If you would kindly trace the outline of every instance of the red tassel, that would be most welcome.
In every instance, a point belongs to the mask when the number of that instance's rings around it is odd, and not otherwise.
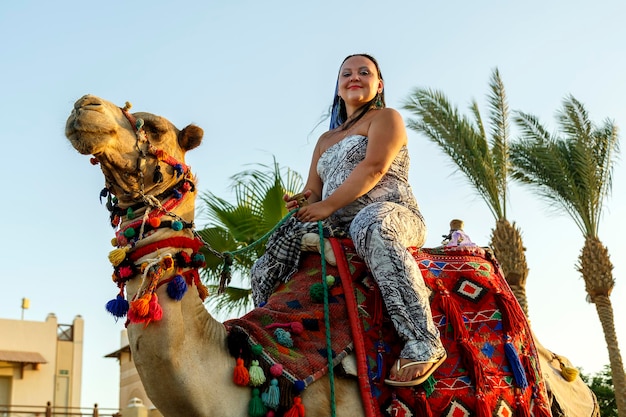
[[[466,341],[468,339],[458,340],[458,346],[460,355],[469,375],[472,379],[475,387],[485,387],[486,381],[483,368],[476,362],[477,353],[474,347]]]
[[[149,303],[149,309],[148,318],[153,321],[158,321],[162,319],[163,312],[161,307],[158,302],[158,297],[156,293],[153,293],[151,299]]]
[[[530,408],[530,407],[526,402],[524,398],[523,393],[518,390],[516,394],[516,416],[521,417],[531,417]]]
[[[487,399],[482,391],[477,393],[476,398],[476,404],[475,409],[476,413],[476,417],[491,417],[492,415],[491,409],[487,403]]]
[[[305,411],[304,406],[300,397],[298,396],[294,398],[294,403],[291,409],[287,411],[284,415],[284,417],[304,417],[305,415]]]
[[[506,293],[496,293],[495,296],[496,303],[502,315],[502,320],[504,331],[511,334],[516,334],[526,321],[526,318],[515,297],[511,296]]]
[[[463,319],[463,314],[459,305],[451,297],[448,291],[440,280],[437,280],[437,284],[440,295],[439,297],[442,309],[446,317],[447,323],[452,327],[453,337],[456,340],[468,338],[468,332]]]
[[[421,391],[416,397],[416,401],[415,406],[414,415],[418,416],[427,417],[433,417],[431,409],[427,399],[425,391]]]
[[[249,385],[249,371],[245,368],[243,359],[239,358],[236,361],[236,366],[234,369],[233,380],[236,385],[245,386]]]

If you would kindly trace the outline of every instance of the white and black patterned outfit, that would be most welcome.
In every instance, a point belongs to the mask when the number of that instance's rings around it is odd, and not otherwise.
[[[401,148],[387,172],[369,192],[334,213],[324,221],[326,236],[334,235],[337,230],[348,231],[358,255],[364,259],[380,288],[385,305],[398,332],[406,342],[401,354],[402,358],[424,361],[441,357],[445,351],[439,337],[439,333],[432,319],[429,302],[430,290],[425,284],[416,262],[406,248],[410,246],[423,246],[426,236],[426,226],[408,181],[409,157],[406,146]],[[251,272],[253,298],[256,306],[265,302],[278,283],[289,279],[296,270],[299,262],[301,237],[307,232],[318,233],[317,222],[305,223],[292,217],[279,228],[268,240],[266,252],[254,265]],[[368,139],[361,135],[351,135],[327,149],[318,160],[317,172],[323,182],[322,199],[327,198],[345,181],[357,164],[365,158]]]

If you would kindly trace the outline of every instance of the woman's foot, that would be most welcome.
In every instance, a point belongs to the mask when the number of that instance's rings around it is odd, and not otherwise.
[[[448,356],[444,353],[442,357],[428,361],[414,361],[409,359],[399,358],[396,362],[394,367],[392,368],[389,379],[385,379],[386,384],[396,386],[412,386],[419,385],[426,381],[445,360]]]

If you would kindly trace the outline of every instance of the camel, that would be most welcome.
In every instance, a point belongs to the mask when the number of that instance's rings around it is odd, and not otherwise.
[[[227,328],[209,314],[203,303],[206,292],[197,275],[199,240],[193,229],[196,190],[194,177],[185,161],[185,153],[199,146],[203,137],[202,129],[192,124],[180,130],[165,118],[144,112],[130,113],[128,104],[122,108],[108,101],[92,95],[86,95],[77,100],[67,121],[65,134],[77,152],[92,156],[92,163],[99,164],[104,175],[106,187],[101,194],[111,212],[111,223],[117,229],[114,249],[108,257],[114,266],[114,278],[120,289],[119,301],[127,294],[131,309],[121,307],[112,301],[110,312],[122,308],[129,318],[128,333],[130,346],[137,369],[148,396],[165,417],[241,417],[249,415],[250,389],[233,384],[233,369],[236,364],[227,347]],[[336,416],[366,416],[359,389],[354,379],[334,378]],[[325,376],[302,391],[301,400],[309,417],[329,416],[331,380]],[[172,298],[169,287],[182,273],[187,290]],[[539,356],[542,366],[554,368],[554,355],[541,347]],[[584,398],[588,393],[578,385],[564,393]],[[592,416],[592,411],[585,409],[577,415],[572,409],[559,415]],[[555,372],[550,378],[550,385],[562,384]]]

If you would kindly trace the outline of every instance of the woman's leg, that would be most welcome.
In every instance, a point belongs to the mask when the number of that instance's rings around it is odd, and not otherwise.
[[[388,312],[395,327],[405,344],[400,356],[411,361],[428,361],[442,357],[445,351],[439,337],[439,333],[432,319],[429,301],[430,290],[425,284],[417,263],[406,248],[410,246],[422,246],[425,241],[426,229],[422,219],[406,208],[394,203],[384,202],[370,205],[357,214],[350,227],[350,234],[353,240],[358,254],[364,259],[379,287]],[[409,373],[422,374],[419,367],[405,371],[408,379],[412,378]],[[420,368],[428,369],[430,365],[424,365]],[[398,376],[404,381],[405,376]]]

